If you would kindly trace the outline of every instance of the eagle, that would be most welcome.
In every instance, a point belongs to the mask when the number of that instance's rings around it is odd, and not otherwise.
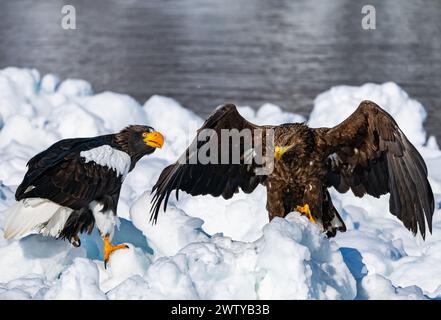
[[[84,232],[90,233],[96,225],[104,241],[104,259],[105,267],[112,251],[128,247],[123,244],[113,246],[111,242],[115,227],[119,222],[116,212],[122,183],[127,175],[142,157],[153,153],[156,148],[162,148],[164,141],[163,135],[149,126],[137,125],[130,125],[117,133],[87,138],[76,138],[60,140],[45,150],[31,158],[27,164],[28,169],[23,180],[16,190],[15,197],[17,201],[9,210],[5,226],[4,237],[8,239],[22,237],[31,231],[36,231],[44,235],[67,240],[76,247],[82,245],[78,235]]]
[[[350,190],[359,198],[367,194],[377,198],[389,192],[389,211],[399,219],[415,236],[418,231],[425,239],[426,227],[432,232],[432,218],[434,210],[434,198],[427,176],[427,170],[424,160],[389,114],[373,102],[365,100],[361,102],[353,114],[335,127],[310,128],[304,123],[288,123],[275,126],[258,126],[244,119],[232,103],[218,107],[207,119],[198,131],[198,135],[203,132],[212,132],[204,137],[197,137],[176,163],[170,165],[163,170],[152,190],[151,220],[156,223],[162,202],[164,212],[170,195],[175,189],[177,199],[179,189],[193,196],[206,195],[228,199],[240,190],[249,194],[259,185],[266,187],[267,198],[266,207],[270,220],[276,217],[284,217],[292,211],[297,211],[319,226],[328,237],[334,237],[338,231],[346,231],[345,224],[334,206],[328,189],[334,187],[340,194]],[[254,143],[252,148],[247,147],[243,139],[236,143],[241,161],[226,163],[221,161],[221,155],[214,156],[216,161],[202,162],[194,155],[207,150],[207,145],[214,136],[220,136],[224,130],[250,130]],[[272,144],[272,152],[264,158],[273,160],[273,170],[263,174],[256,171],[258,164],[255,154],[257,149],[265,149]],[[263,137],[271,132],[273,137],[269,142]],[[213,139],[222,151],[221,139]],[[234,145],[232,141],[227,151],[231,152]]]

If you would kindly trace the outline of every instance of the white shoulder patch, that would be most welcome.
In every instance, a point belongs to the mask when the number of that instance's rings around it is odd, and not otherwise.
[[[108,145],[104,145],[99,147],[84,151],[80,152],[80,156],[84,158],[86,163],[92,161],[99,165],[108,167],[109,168],[115,170],[118,175],[122,175],[123,179],[128,173],[130,168],[131,163],[131,159],[129,155],[125,152],[115,149]]]

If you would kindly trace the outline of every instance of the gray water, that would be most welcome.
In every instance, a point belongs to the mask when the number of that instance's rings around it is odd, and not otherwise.
[[[110,90],[130,94],[142,103],[153,94],[169,95],[204,117],[217,105],[227,101],[257,107],[266,102],[271,102],[298,113],[308,115],[316,95],[334,85],[344,84],[357,85],[369,82],[395,81],[427,108],[430,116],[426,124],[430,133],[441,139],[440,121],[441,93],[441,0],[416,0],[412,1],[302,0],[298,1],[278,0],[125,0],[75,0],[65,1],[43,0],[0,0],[0,66],[37,67],[42,73],[55,72],[62,78],[71,77],[83,78],[91,82],[96,92]],[[377,15],[377,29],[368,31],[361,29],[361,7],[365,4],[374,4]],[[61,7],[65,4],[74,4],[77,15],[77,30],[65,30],[61,28]]]

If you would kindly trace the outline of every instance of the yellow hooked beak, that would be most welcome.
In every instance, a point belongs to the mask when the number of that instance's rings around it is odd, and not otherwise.
[[[277,161],[279,161],[285,152],[289,150],[291,148],[289,147],[284,147],[276,146],[275,149],[274,156]]]
[[[164,138],[162,134],[158,132],[153,132],[149,133],[144,133],[143,136],[143,141],[149,146],[156,148],[162,148],[162,147],[164,143]]]

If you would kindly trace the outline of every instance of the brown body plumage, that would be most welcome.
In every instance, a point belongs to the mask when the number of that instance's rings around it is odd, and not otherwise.
[[[313,215],[314,220],[318,221],[329,236],[335,235],[336,230],[345,231],[346,227],[332,204],[326,185],[327,159],[327,154],[317,147],[317,142],[318,136],[315,131],[304,124],[287,124],[275,128],[275,144],[288,145],[292,144],[295,145],[282,156],[282,161],[275,161],[273,172],[266,177],[264,184],[267,189],[267,208],[270,220],[276,216],[283,217],[297,208],[308,204]]]
[[[216,109],[200,129],[210,129],[219,134],[222,129],[260,129],[264,131],[274,130],[274,143],[277,159],[274,163],[274,170],[267,175],[255,175],[257,164],[193,164],[178,162],[164,169],[154,187],[152,218],[156,221],[162,201],[165,207],[172,190],[182,190],[192,195],[201,195],[208,194],[230,198],[240,189],[247,193],[252,192],[258,184],[263,184],[267,190],[267,208],[270,220],[277,216],[283,217],[297,208],[308,205],[311,212],[311,220],[317,222],[328,236],[334,236],[337,230],[345,231],[346,227],[332,203],[328,188],[335,187],[338,192],[345,192],[351,189],[356,196],[361,197],[367,194],[377,197],[390,192],[390,212],[398,217],[414,234],[419,230],[424,238],[426,230],[426,223],[431,232],[434,203],[433,194],[427,178],[427,171],[424,161],[416,149],[408,140],[390,115],[371,101],[363,101],[354,113],[343,122],[332,128],[310,128],[304,124],[285,124],[278,126],[257,126],[245,120],[238,112],[234,105],[226,105]],[[198,151],[206,142],[200,140],[197,144]],[[183,154],[187,161],[190,155],[188,150]],[[260,139],[261,146],[266,147],[265,139]],[[247,151],[243,150],[242,159]]]

